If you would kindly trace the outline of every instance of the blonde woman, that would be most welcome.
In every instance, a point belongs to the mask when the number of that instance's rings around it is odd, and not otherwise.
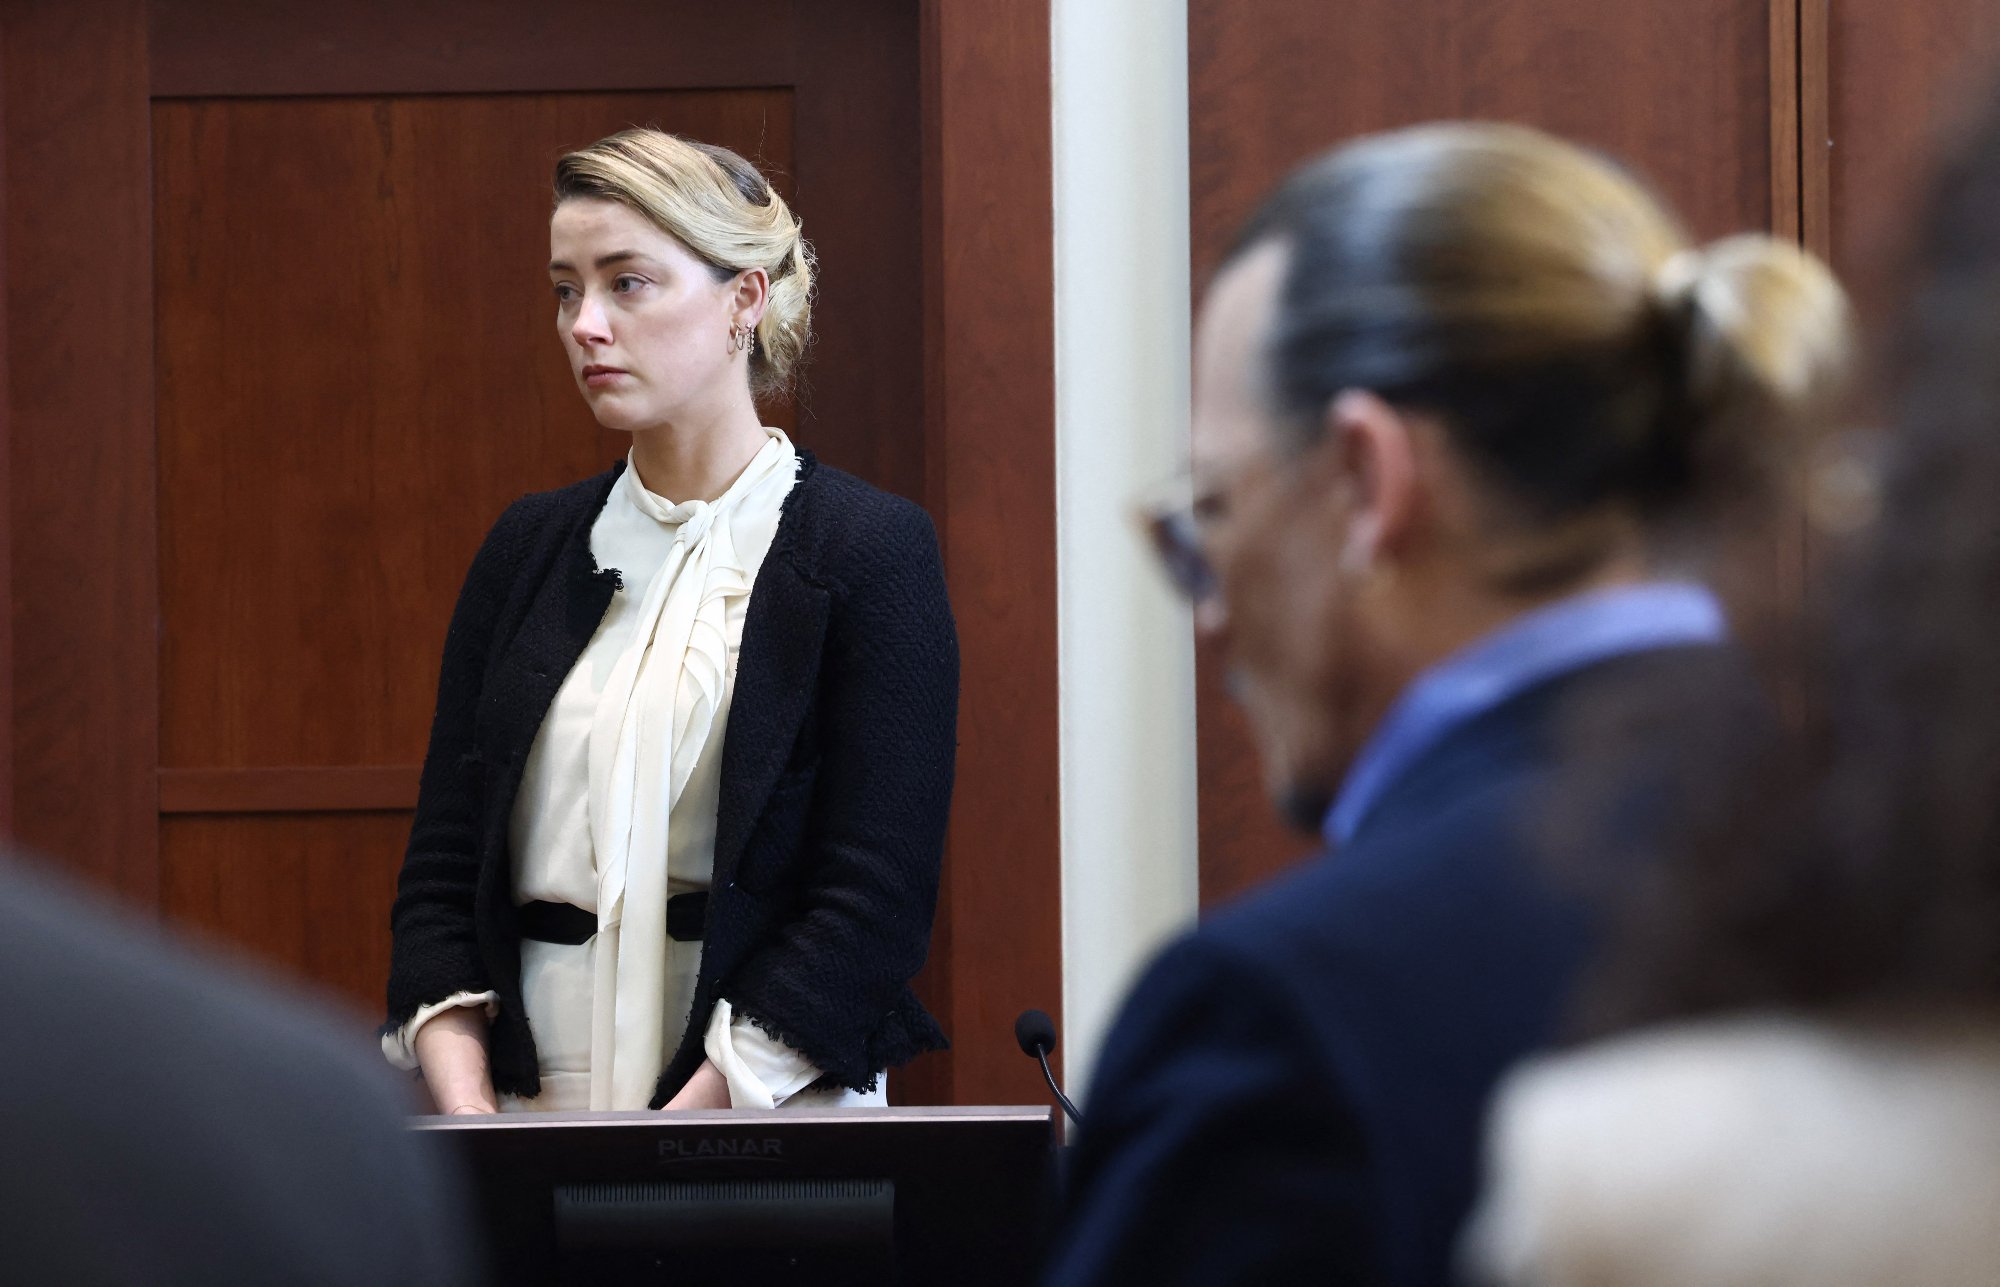
[[[946,1043],[907,985],[927,954],[953,770],[958,653],[934,533],[922,510],[822,464],[760,420],[756,397],[785,386],[809,340],[813,256],[792,213],[755,168],[730,150],[634,129],[562,157],[556,169],[549,269],[558,331],[580,391],[601,425],[631,435],[628,458],[603,475],[514,503],[477,553],[450,624],[420,798],[395,902],[386,1055],[421,1072],[441,1113],[883,1104],[882,1070]]]

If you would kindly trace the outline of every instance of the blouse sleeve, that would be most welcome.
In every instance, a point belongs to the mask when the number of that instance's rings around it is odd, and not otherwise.
[[[774,1109],[821,1078],[822,1072],[803,1055],[766,1033],[747,1016],[735,1015],[729,1000],[718,1000],[705,1035],[705,1053],[712,1064],[723,1074],[729,1088],[732,1109]]]
[[[414,1044],[418,1033],[431,1019],[448,1010],[473,1006],[483,1006],[489,1021],[498,1014],[498,993],[490,990],[483,992],[462,991],[440,1001],[422,1006],[403,1025],[383,1032],[381,1039],[383,1053],[391,1065],[401,1070],[415,1070],[419,1067]]]

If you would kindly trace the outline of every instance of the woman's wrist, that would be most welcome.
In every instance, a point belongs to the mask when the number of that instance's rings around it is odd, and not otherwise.
[[[669,1110],[698,1109],[726,1109],[732,1106],[728,1082],[720,1070],[711,1061],[705,1060],[689,1080],[665,1107]]]
[[[426,1084],[441,1114],[497,1112],[496,1098],[490,1080],[486,1046],[487,1019],[482,1008],[466,1007],[433,1017],[416,1036],[415,1051]]]

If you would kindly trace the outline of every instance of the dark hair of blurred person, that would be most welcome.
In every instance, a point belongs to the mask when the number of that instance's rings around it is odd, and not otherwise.
[[[1846,1286],[1991,1284],[2000,1253],[2000,681],[2000,181],[2000,98],[1942,166],[1918,233],[1903,314],[1887,348],[1889,425],[1821,465],[1808,511],[1834,553],[1811,626],[1808,727],[1748,779],[1726,824],[1662,865],[1581,1017],[1589,1032],[1645,1028],[1523,1070],[1495,1110],[1493,1187],[1474,1252],[1489,1280],[1552,1287],[1589,1282]]]
[[[353,1042],[338,1038],[339,1015],[169,942],[146,926],[0,854],[0,1030],[13,1063],[0,1113],[0,1284],[62,1284],[66,1287],[216,1287],[221,1284],[295,1284],[301,1287],[459,1286],[479,1280],[464,1195],[453,1167],[404,1125],[412,1103],[366,1047],[366,1021],[351,1015]]]
[[[1539,811],[1578,775],[1564,732],[1580,713],[1632,691],[1665,699],[1623,710],[1620,744],[1593,746],[1585,813],[1616,820],[1600,851],[1606,867],[1639,861],[1679,793],[1655,752],[1686,712],[1716,704],[1748,724],[1770,721],[1701,572],[1727,516],[1767,511],[1784,463],[1786,430],[1820,400],[1846,361],[1847,307],[1825,268],[1789,244],[1743,236],[1697,250],[1652,193],[1608,159],[1520,126],[1455,124],[1398,131],[1349,143],[1304,167],[1255,216],[1210,288],[1195,331],[1192,504],[1156,516],[1154,533],[1227,660],[1257,736],[1272,796],[1298,825],[1321,829],[1331,853],[1207,921],[1160,956],[1126,1005],[1097,1072],[1050,1274],[1053,1283],[1290,1281],[1339,1275],[1406,1285],[1446,1281],[1454,1236],[1474,1195],[1480,1126],[1490,1088],[1511,1063],[1550,1040],[1593,941],[1591,901],[1543,877]]]

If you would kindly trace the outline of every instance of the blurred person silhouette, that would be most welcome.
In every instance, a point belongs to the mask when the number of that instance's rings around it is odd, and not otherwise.
[[[0,1030],[16,1061],[0,1111],[0,1284],[112,1287],[282,1283],[317,1287],[454,1286],[478,1280],[458,1175],[401,1121],[411,1106],[360,1039],[349,1049],[307,1001],[200,958],[48,877],[0,860]]]
[[[1612,873],[1643,862],[1701,776],[1658,751],[1688,712],[1713,706],[1754,727],[1773,718],[1699,572],[1723,518],[1767,507],[1792,414],[1828,386],[1845,361],[1846,305],[1826,271],[1791,245],[1751,236],[1696,249],[1656,198],[1609,160],[1520,126],[1446,123],[1373,136],[1339,148],[1299,170],[1253,218],[1208,291],[1195,329],[1192,504],[1154,518],[1160,549],[1228,658],[1276,799],[1296,825],[1322,831],[1329,853],[1207,920],[1159,956],[1124,1006],[1095,1078],[1047,1278],[1052,1284],[1339,1281],[1426,1284],[1447,1281],[1455,1236],[1475,1194],[1480,1132],[1490,1090],[1506,1068],[1550,1039],[1592,945],[1595,893],[1544,876],[1543,807],[1559,796],[1616,828],[1577,853]],[[1605,702],[1619,705],[1622,741],[1594,746],[1588,774],[1566,748],[1569,722]]]
[[[1904,312],[1888,346],[1888,430],[1821,467],[1809,509],[1835,554],[1811,624],[1807,729],[1753,775],[1726,827],[1664,864],[1578,1019],[1587,1030],[1639,1029],[1522,1067],[1495,1101],[1491,1187],[1467,1249],[1479,1281],[1554,1287],[1589,1283],[1860,1287],[1990,1287],[2000,1273],[2000,703],[2000,365],[2000,98],[1996,98],[1939,173],[1918,232]]]

